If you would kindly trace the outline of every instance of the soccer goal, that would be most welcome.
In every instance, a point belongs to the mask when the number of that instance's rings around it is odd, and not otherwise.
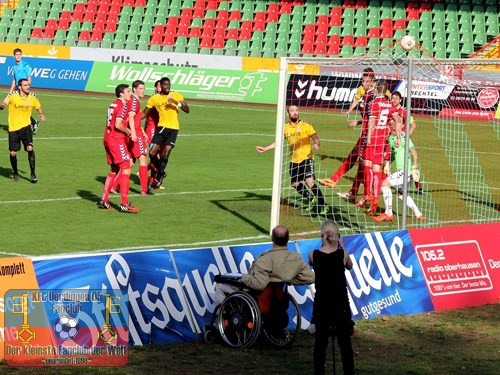
[[[288,226],[294,238],[316,237],[321,223],[327,218],[336,220],[344,234],[350,234],[422,227],[448,226],[499,221],[500,141],[500,117],[499,100],[500,78],[500,59],[471,59],[435,60],[419,44],[408,52],[397,42],[351,58],[281,58],[276,125],[276,141],[271,218],[271,228],[280,223]],[[365,213],[368,207],[356,207],[355,203],[361,198],[363,186],[359,190],[356,200],[346,199],[345,195],[352,187],[356,174],[359,160],[339,179],[334,188],[322,186],[317,180],[332,177],[350,153],[360,136],[361,126],[348,127],[349,122],[363,119],[358,109],[345,116],[368,68],[373,70],[374,80],[385,80],[390,93],[401,92],[402,106],[407,110],[406,129],[410,128],[411,119],[417,126],[411,137],[417,151],[420,174],[420,185],[411,182],[400,187],[404,198],[399,200],[393,188],[393,222],[377,222]],[[284,137],[284,124],[288,121],[287,110],[288,105],[298,105],[301,119],[312,124],[321,142],[319,150],[313,151],[316,184],[321,190],[331,211],[326,215],[320,215],[320,208],[310,209],[308,200],[291,185],[289,169],[292,151]],[[417,220],[413,211],[406,206],[406,195],[411,197],[426,220]],[[379,202],[378,215],[385,210],[381,193]],[[406,164],[405,176],[412,175]]]

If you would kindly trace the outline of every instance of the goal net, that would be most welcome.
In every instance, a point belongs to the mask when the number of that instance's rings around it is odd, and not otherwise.
[[[363,233],[421,227],[448,226],[499,221],[500,141],[500,119],[499,100],[500,78],[500,59],[477,59],[435,60],[420,45],[408,52],[397,42],[351,58],[281,58],[276,128],[276,149],[274,169],[271,228],[280,223],[288,226],[294,238],[317,237],[320,223],[328,218],[337,221],[343,234]],[[337,180],[335,188],[322,186],[318,180],[334,177],[360,137],[361,126],[348,127],[348,122],[362,119],[359,107],[346,116],[367,67],[373,69],[374,80],[385,80],[390,93],[401,92],[402,105],[407,111],[406,130],[412,119],[417,128],[410,137],[417,151],[420,170],[420,185],[410,182],[399,187],[404,194],[399,200],[394,187],[392,203],[394,218],[392,222],[378,222],[366,214],[367,207],[356,207],[364,188],[362,182],[355,200],[346,199],[344,194],[351,190],[357,175],[359,159],[343,168],[349,169]],[[308,199],[292,186],[289,169],[292,150],[284,136],[284,125],[288,120],[287,109],[288,105],[298,105],[300,118],[313,126],[320,140],[319,150],[313,150],[315,182],[323,194],[330,213],[320,214],[321,206],[310,207]],[[407,204],[407,194],[412,199],[426,220],[417,220],[415,213]],[[381,193],[376,216],[384,212],[384,201]],[[406,165],[405,176],[411,176],[411,171]]]

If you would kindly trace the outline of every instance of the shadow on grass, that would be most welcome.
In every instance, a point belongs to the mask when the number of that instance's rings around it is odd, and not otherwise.
[[[231,202],[254,201],[271,201],[271,196],[267,195],[262,195],[249,192],[244,192],[245,196],[241,198],[230,199],[222,200],[210,200],[211,203],[215,205],[219,208],[225,211],[229,212],[237,218],[253,227],[257,230],[265,234],[268,234],[268,229],[262,227],[256,223],[246,217],[239,211],[234,210],[228,207],[224,202]]]
[[[92,192],[85,190],[78,190],[77,193],[78,196],[85,200],[86,200],[97,203],[99,202],[101,198]]]
[[[463,200],[468,202],[472,202],[483,205],[487,207],[495,209],[496,211],[500,211],[500,203],[497,203],[485,200],[474,195],[470,194],[466,192],[459,192],[463,195]]]

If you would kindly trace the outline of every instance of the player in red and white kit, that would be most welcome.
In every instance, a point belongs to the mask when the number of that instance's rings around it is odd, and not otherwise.
[[[146,132],[141,126],[143,114],[141,108],[139,99],[144,97],[145,87],[144,81],[137,80],[132,83],[132,88],[133,94],[131,99],[128,103],[129,113],[129,127],[134,127],[137,138],[136,142],[129,142],[129,149],[134,161],[139,159],[139,177],[141,188],[141,195],[152,195],[152,193],[148,191],[148,182],[149,184],[148,176],[148,140]]]
[[[129,109],[127,105],[131,98],[131,94],[129,86],[125,84],[120,84],[115,88],[115,92],[117,99],[109,106],[107,119],[103,141],[107,158],[107,163],[110,165],[111,169],[106,179],[102,199],[98,204],[98,208],[109,210],[113,209],[109,203],[109,194],[112,187],[112,183],[117,173],[121,172],[120,184],[121,186],[121,201],[120,210],[123,212],[138,212],[139,208],[131,205],[128,201],[128,195],[130,183],[131,162],[131,156],[128,147],[129,138],[134,142],[137,138],[134,129],[128,128],[128,115]]]
[[[374,97],[374,83],[373,85],[374,74],[372,69],[368,68],[363,71],[362,85],[358,88],[354,99],[349,109],[346,113],[347,117],[359,104],[359,110],[363,117],[362,120],[353,120],[348,123],[348,127],[354,127],[358,125],[362,126],[360,137],[348,156],[334,174],[331,178],[320,179],[319,182],[323,185],[334,189],[341,177],[346,173],[359,161],[358,168],[351,190],[347,193],[340,193],[338,194],[349,200],[355,200],[360,186],[364,181],[364,170],[362,163],[364,152],[366,145],[366,136],[369,117],[368,112],[369,105]]]
[[[361,199],[355,206],[361,207],[369,201],[370,191],[366,189],[370,184],[368,179],[369,171],[366,169],[371,169],[373,180],[373,197],[371,206],[367,213],[369,215],[373,215],[378,207],[378,202],[383,176],[382,168],[387,140],[392,131],[392,118],[394,121],[394,127],[396,136],[395,147],[399,147],[401,136],[401,126],[402,120],[396,108],[385,96],[388,87],[384,81],[378,81],[375,87],[375,97],[370,106],[370,111],[368,126],[368,131],[366,139],[366,147],[364,157],[365,178],[364,182],[365,188],[365,195]]]

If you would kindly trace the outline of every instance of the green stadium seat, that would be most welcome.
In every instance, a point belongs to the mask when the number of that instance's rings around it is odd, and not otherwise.
[[[277,59],[278,58],[287,56],[288,50],[288,46],[286,41],[280,41],[282,42],[277,42],[275,49]]]
[[[341,47],[340,56],[343,57],[351,57],[353,54],[353,47],[348,45],[345,45]]]
[[[380,45],[380,39],[378,38],[372,38],[368,39],[367,49],[370,50],[378,48]]]
[[[149,50],[152,51],[160,52],[161,50],[161,46],[156,44],[154,44],[149,46]],[[195,48],[195,51],[197,51],[197,48]],[[191,52],[194,53],[196,52]]]
[[[300,56],[299,55],[301,50],[300,41],[294,41],[296,42],[291,42],[289,43],[288,52],[289,56],[294,57]]]

